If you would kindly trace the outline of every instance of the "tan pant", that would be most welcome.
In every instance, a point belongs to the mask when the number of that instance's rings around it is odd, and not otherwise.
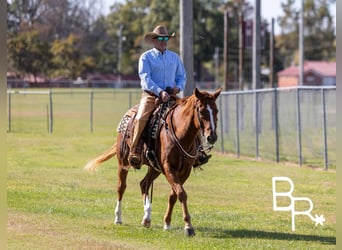
[[[134,129],[131,146],[131,152],[135,152],[136,148],[141,136],[148,121],[155,108],[155,101],[156,97],[144,92],[143,91],[139,106],[137,114],[135,118],[134,125]]]

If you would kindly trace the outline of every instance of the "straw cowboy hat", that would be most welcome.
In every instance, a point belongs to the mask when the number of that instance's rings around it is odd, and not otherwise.
[[[162,25],[157,25],[152,32],[150,32],[146,33],[144,37],[145,41],[150,42],[151,42],[153,38],[155,38],[159,36],[164,36],[162,37],[169,36],[167,37],[171,38],[175,36],[175,33],[169,34],[166,27]]]

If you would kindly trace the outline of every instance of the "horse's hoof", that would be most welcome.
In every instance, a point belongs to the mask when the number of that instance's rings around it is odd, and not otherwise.
[[[142,223],[141,223],[144,227],[149,228],[151,225],[151,220],[145,219],[143,219]]]
[[[193,228],[185,228],[184,231],[185,235],[189,237],[191,237],[195,236],[195,232]]]
[[[114,223],[117,225],[122,225],[122,221],[115,221]]]
[[[165,224],[163,230],[166,231],[170,231],[171,230],[171,226],[167,224]]]

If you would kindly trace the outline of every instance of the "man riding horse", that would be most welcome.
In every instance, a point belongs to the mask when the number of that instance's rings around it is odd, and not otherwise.
[[[138,169],[141,167],[142,161],[142,154],[143,144],[142,135],[151,115],[155,109],[155,102],[157,97],[164,103],[170,101],[170,95],[175,95],[184,89],[186,82],[186,74],[184,66],[178,54],[167,49],[167,42],[176,35],[175,33],[169,34],[165,26],[159,25],[151,32],[145,34],[144,38],[148,43],[153,45],[153,48],[143,53],[139,59],[139,76],[141,80],[141,87],[143,91],[137,113],[135,117],[133,133],[130,149],[129,162],[131,166]],[[207,155],[204,151],[200,151],[194,165],[194,167],[207,163],[211,155]],[[198,147],[201,147],[201,140],[198,136]]]

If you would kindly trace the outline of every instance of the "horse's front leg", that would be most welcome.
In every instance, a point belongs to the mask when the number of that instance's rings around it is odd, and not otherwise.
[[[149,190],[152,183],[160,174],[160,173],[151,168],[148,171],[148,172],[144,178],[140,183],[140,187],[141,189],[144,207],[144,214],[141,225],[142,224],[145,227],[150,227],[151,223],[151,215],[152,207],[151,202],[149,198],[148,191]]]
[[[187,194],[184,189],[182,185],[177,185],[177,190],[179,190],[179,196],[177,191],[176,190],[178,198],[180,201],[182,206],[183,214],[183,219],[185,223],[184,231],[185,235],[190,236],[194,236],[195,234],[194,228],[193,227],[191,223],[191,217],[188,209],[187,202]]]
[[[183,215],[183,219],[185,223],[184,232],[187,236],[194,236],[195,232],[193,227],[191,223],[191,218],[187,205],[187,194],[183,187],[181,182],[177,176],[177,175],[171,173],[167,173],[166,176],[173,189],[177,196],[177,197],[181,203],[182,207]],[[167,218],[167,213],[166,216]],[[171,216],[170,219],[171,221]]]
[[[172,212],[175,204],[177,200],[177,195],[173,189],[172,189],[170,194],[169,197],[167,209],[164,218],[164,230],[170,230],[171,228],[171,224]]]

